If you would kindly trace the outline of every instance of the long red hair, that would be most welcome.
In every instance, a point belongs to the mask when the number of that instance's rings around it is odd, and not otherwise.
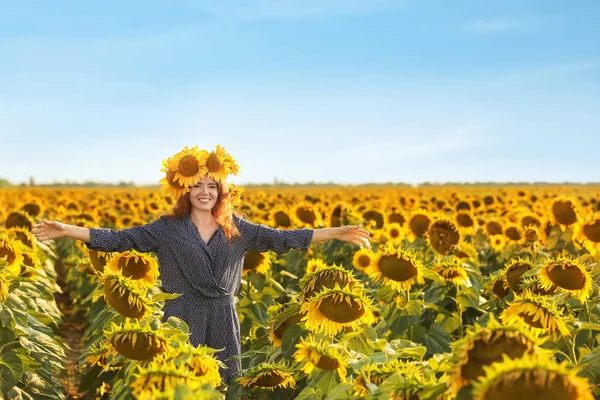
[[[223,229],[228,240],[231,240],[234,236],[238,236],[239,232],[233,220],[233,216],[244,216],[232,208],[230,198],[230,194],[227,183],[223,180],[218,182],[218,197],[215,205],[212,210],[212,214]],[[160,216],[165,216],[178,219],[183,219],[191,214],[192,206],[190,199],[190,191],[177,200],[170,212],[158,214]]]

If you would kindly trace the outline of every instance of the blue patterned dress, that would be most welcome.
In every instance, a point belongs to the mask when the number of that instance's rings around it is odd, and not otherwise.
[[[271,250],[281,255],[293,248],[307,249],[313,237],[313,229],[278,230],[234,216],[234,221],[241,235],[228,241],[222,228],[218,228],[210,239],[205,244],[189,215],[182,220],[164,216],[148,224],[121,230],[113,230],[106,228],[90,228],[90,243],[86,243],[87,247],[94,250],[123,252],[132,249],[142,252],[156,252],[158,259],[160,275],[164,290],[170,293],[182,293],[177,299],[166,301],[163,322],[170,316],[177,316],[190,326],[190,340],[193,345],[206,345],[212,348],[224,350],[217,353],[217,357],[229,367],[220,371],[224,382],[229,382],[238,375],[241,369],[240,359],[225,361],[228,357],[240,355],[241,350],[239,321],[235,306],[235,298],[240,286],[244,255],[249,249],[261,252]]]

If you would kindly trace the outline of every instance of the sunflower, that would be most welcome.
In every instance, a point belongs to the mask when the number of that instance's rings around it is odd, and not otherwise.
[[[177,366],[175,363],[166,363],[159,359],[151,361],[144,366],[138,364],[137,368],[137,372],[133,374],[135,379],[131,384],[133,392],[133,396],[138,399],[152,399],[151,394],[154,389],[163,392],[174,389],[181,384],[186,386],[190,389],[194,390],[199,388],[204,384],[204,380],[184,365]]]
[[[280,204],[280,205],[273,207],[269,213],[269,221],[273,226],[277,228],[288,229],[293,227],[294,221],[291,216],[288,209],[284,206]]]
[[[446,281],[451,282],[455,284],[465,284],[469,279],[465,268],[458,263],[454,261],[445,260],[438,263],[432,270],[442,277]]]
[[[295,218],[296,223],[298,227],[315,228],[323,225],[322,217],[320,213],[313,204],[306,202],[300,202],[294,206],[293,211]]]
[[[238,382],[245,388],[250,389],[264,389],[273,391],[276,388],[295,388],[296,382],[292,375],[293,371],[284,361],[279,363],[262,363],[244,372],[243,377],[237,378]]]
[[[503,311],[500,317],[505,324],[510,325],[514,323],[522,323],[527,325],[533,334],[540,336],[546,334],[564,336],[570,336],[570,332],[566,323],[554,305],[545,297],[533,294],[529,291],[525,291],[523,295],[515,295],[514,301],[509,303],[507,308]]]
[[[149,311],[150,303],[146,298],[147,288],[139,288],[133,283],[131,279],[124,277],[118,273],[106,271],[100,278],[104,286],[104,296],[107,303],[120,314],[126,317],[136,319],[142,319]]]
[[[328,335],[334,336],[345,327],[351,327],[351,329],[356,329],[363,324],[371,324],[377,321],[374,315],[375,310],[372,299],[364,295],[364,289],[359,286],[354,286],[351,290],[348,284],[342,288],[336,284],[334,288],[323,288],[319,293],[302,303],[301,311],[307,313],[302,319],[305,323],[306,328],[314,332],[324,331]]]
[[[423,366],[415,362],[405,361],[395,359],[385,363],[379,363],[367,364],[358,370],[358,376],[354,381],[354,388],[355,396],[362,398],[368,393],[367,386],[372,385],[379,386],[394,374],[400,375],[405,384],[402,388],[397,388],[393,391],[396,393],[389,398],[400,399],[400,400],[418,398],[418,394],[424,387],[426,382],[423,373]]]
[[[117,352],[130,359],[141,361],[145,361],[150,360],[159,354],[167,351],[169,339],[160,329],[153,329],[149,327],[147,323],[140,323],[139,321],[129,322],[119,325],[113,323],[110,329],[104,331],[107,343],[110,343]]]
[[[156,260],[153,257],[135,250],[131,250],[122,253],[118,253],[106,264],[110,272],[119,272],[125,277],[131,279],[132,282],[139,287],[152,287],[156,282],[159,275],[158,264]]]
[[[524,235],[523,229],[518,225],[513,223],[508,223],[505,228],[505,231],[504,231],[506,238],[510,241],[514,243],[520,243]]]
[[[530,248],[542,243],[544,237],[540,228],[534,225],[527,225],[523,230],[523,235],[519,243],[524,247]]]
[[[579,219],[579,214],[575,199],[564,196],[558,196],[550,201],[548,205],[548,212],[551,222],[565,227],[574,225]]]
[[[106,265],[111,259],[115,254],[111,252],[103,252],[90,249],[86,247],[86,250],[88,254],[88,257],[95,273],[100,274],[104,273]]]
[[[269,341],[276,347],[280,346],[283,336],[287,329],[301,321],[305,314],[301,312],[301,304],[294,300],[284,305],[279,304],[274,306],[269,307],[267,311],[270,316],[270,324]]]
[[[594,214],[589,216],[584,220],[580,221],[577,225],[575,230],[577,239],[591,254],[600,253],[600,212],[595,212]]]
[[[237,187],[235,184],[231,183],[229,185],[229,189],[228,189],[231,207],[236,207],[241,204],[242,200],[242,195],[244,191],[244,189],[240,187]]]
[[[460,242],[460,234],[458,228],[454,222],[447,219],[438,219],[430,224],[426,235],[429,245],[441,255],[446,255]]]
[[[169,348],[168,352],[161,354],[156,360],[165,363],[173,363],[178,364],[182,363],[199,378],[203,383],[207,383],[217,388],[222,382],[219,370],[221,368],[226,368],[224,364],[213,355],[218,351],[203,345],[195,347],[188,342],[180,342],[177,346]]]
[[[26,212],[17,210],[8,214],[5,224],[6,228],[20,227],[31,231],[33,227],[34,223],[33,218]]]
[[[120,369],[123,365],[112,365],[111,360],[119,354],[114,348],[114,347],[104,340],[97,344],[92,344],[85,352],[85,363],[90,367],[98,366],[102,367],[103,371],[107,371]]]
[[[493,220],[489,220],[485,225],[485,229],[487,233],[489,236],[502,235],[504,230],[502,225],[500,222]]]
[[[370,266],[366,268],[365,273],[375,281],[380,282],[391,287],[396,290],[409,290],[413,284],[424,284],[424,279],[422,273],[423,266],[421,260],[419,260],[414,252],[384,246],[377,253]]]
[[[383,214],[379,211],[375,209],[370,209],[362,213],[362,218],[366,226],[375,229],[381,229],[384,224],[384,218]]]
[[[358,283],[351,272],[344,269],[343,267],[342,267],[335,264],[318,268],[315,272],[311,272],[304,275],[298,284],[302,290],[302,296],[305,302],[313,296],[318,293],[324,288],[334,288],[336,284],[341,287],[349,285],[350,289]]]
[[[508,285],[512,291],[518,293],[522,291],[521,286],[523,282],[522,275],[534,268],[532,263],[526,259],[522,259],[520,257],[511,260],[509,264],[506,265],[503,272],[505,280]]]
[[[15,236],[15,239],[19,241],[24,245],[30,249],[36,251],[37,249],[35,237],[28,229],[21,227],[15,227],[5,230],[10,237],[11,234]]]
[[[244,256],[243,271],[245,274],[249,271],[255,271],[258,273],[265,275],[269,270],[271,266],[272,262],[271,258],[268,252],[260,252],[253,250],[248,250]]]
[[[490,238],[490,244],[492,248],[496,251],[501,251],[506,245],[506,239],[504,235],[495,235]]]
[[[216,181],[220,181],[226,179],[228,175],[232,174],[237,175],[239,172],[239,167],[234,159],[226,152],[225,148],[219,145],[216,145],[214,150],[209,153],[204,151],[202,155],[202,161],[207,171],[208,176]]]
[[[6,263],[5,269],[11,276],[19,276],[21,269],[21,267],[24,263],[24,257],[23,252],[20,247],[22,244],[18,241],[16,239],[14,235],[2,234],[0,237],[0,259],[3,259]]]
[[[507,283],[505,279],[505,275],[501,273],[492,279],[492,282],[490,287],[492,292],[499,298],[503,298],[507,296],[510,292],[510,288]]]
[[[461,232],[465,235],[472,234],[475,230],[477,226],[477,222],[471,212],[465,211],[460,211],[455,214],[455,220],[456,224]]]
[[[311,334],[306,338],[301,338],[299,343],[295,346],[299,349],[293,355],[296,362],[305,364],[302,367],[303,372],[310,375],[316,367],[322,370],[336,370],[342,382],[346,382],[346,377],[348,362],[348,357],[345,350],[340,345],[332,344],[322,341],[316,340]]]
[[[422,209],[416,212],[415,212],[409,217],[408,222],[409,234],[411,239],[414,240],[418,238],[423,238],[427,231],[431,222],[431,218],[426,210]]]
[[[473,394],[475,400],[518,399],[538,399],[593,400],[592,387],[587,379],[577,376],[578,369],[567,370],[565,363],[559,364],[551,359],[544,359],[539,356],[525,354],[522,358],[512,359],[504,355],[502,360],[484,368],[486,375],[474,384]]]
[[[385,231],[384,236],[388,245],[396,245],[400,243],[405,237],[405,231],[400,224],[396,223],[390,223],[385,225],[384,229]]]
[[[198,146],[193,146],[190,150],[186,145],[183,150],[179,152],[167,160],[167,165],[168,169],[175,172],[174,176],[174,180],[184,187],[192,187],[208,173],[207,168],[204,164],[206,156],[206,150],[198,150]]]
[[[0,273],[0,303],[2,302],[8,297],[9,293],[10,281],[10,277],[8,276],[4,276],[4,275]],[[1,261],[0,264],[1,266]]]
[[[32,198],[25,204],[21,207],[21,210],[25,212],[30,216],[33,218],[35,218],[43,214],[44,208],[44,206],[40,200],[35,198]]]
[[[355,268],[359,270],[364,272],[371,263],[374,258],[375,258],[375,254],[371,250],[367,248],[361,248],[355,252],[353,257],[352,264]]]
[[[543,344],[540,340],[518,325],[508,326],[500,324],[490,313],[490,320],[485,328],[477,324],[473,327],[469,327],[465,336],[453,344],[459,359],[451,378],[451,383],[455,393],[463,386],[474,382],[485,375],[484,367],[489,366],[495,362],[502,360],[503,356],[507,356],[512,359],[521,357],[525,354],[538,354],[538,345]]]
[[[159,182],[162,188],[166,195],[176,200],[177,200],[190,191],[191,187],[186,187],[175,180],[176,171],[168,168],[168,161],[163,160],[163,164],[164,168],[160,171],[165,173],[165,177],[162,178]]]
[[[553,259],[549,258],[545,260],[539,273],[540,285],[541,289],[548,290],[556,287],[560,290],[576,296],[583,302],[590,297],[592,290],[592,277],[585,267],[576,260],[562,256]]]

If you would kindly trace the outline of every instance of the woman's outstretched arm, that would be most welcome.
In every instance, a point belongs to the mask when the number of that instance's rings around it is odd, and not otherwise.
[[[359,226],[349,226],[345,226],[328,228],[320,228],[314,229],[313,237],[311,242],[317,242],[335,239],[355,244],[362,248],[364,246],[370,248],[371,246],[369,241],[370,237],[370,232]]]
[[[84,242],[88,248],[95,250],[109,252],[123,252],[132,249],[142,252],[148,252],[157,251],[160,243],[160,237],[165,233],[163,221],[160,219],[145,225],[133,227],[121,230],[116,230],[105,228],[87,228],[66,224],[56,221],[43,220],[41,224],[36,224],[32,232],[39,240],[43,241],[65,237],[70,237]]]

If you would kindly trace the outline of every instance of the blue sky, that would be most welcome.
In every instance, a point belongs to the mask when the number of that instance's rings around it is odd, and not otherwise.
[[[186,146],[222,144],[240,162],[241,174],[233,182],[272,182],[275,177],[289,182],[332,181],[343,183],[381,182],[506,181],[599,181],[598,153],[600,146],[600,28],[597,23],[600,1],[567,1],[291,0],[198,1],[180,0],[26,1],[2,2],[0,9],[0,176],[18,184],[33,175],[37,182],[98,180],[107,182],[134,181],[140,184],[158,183],[162,161]]]

